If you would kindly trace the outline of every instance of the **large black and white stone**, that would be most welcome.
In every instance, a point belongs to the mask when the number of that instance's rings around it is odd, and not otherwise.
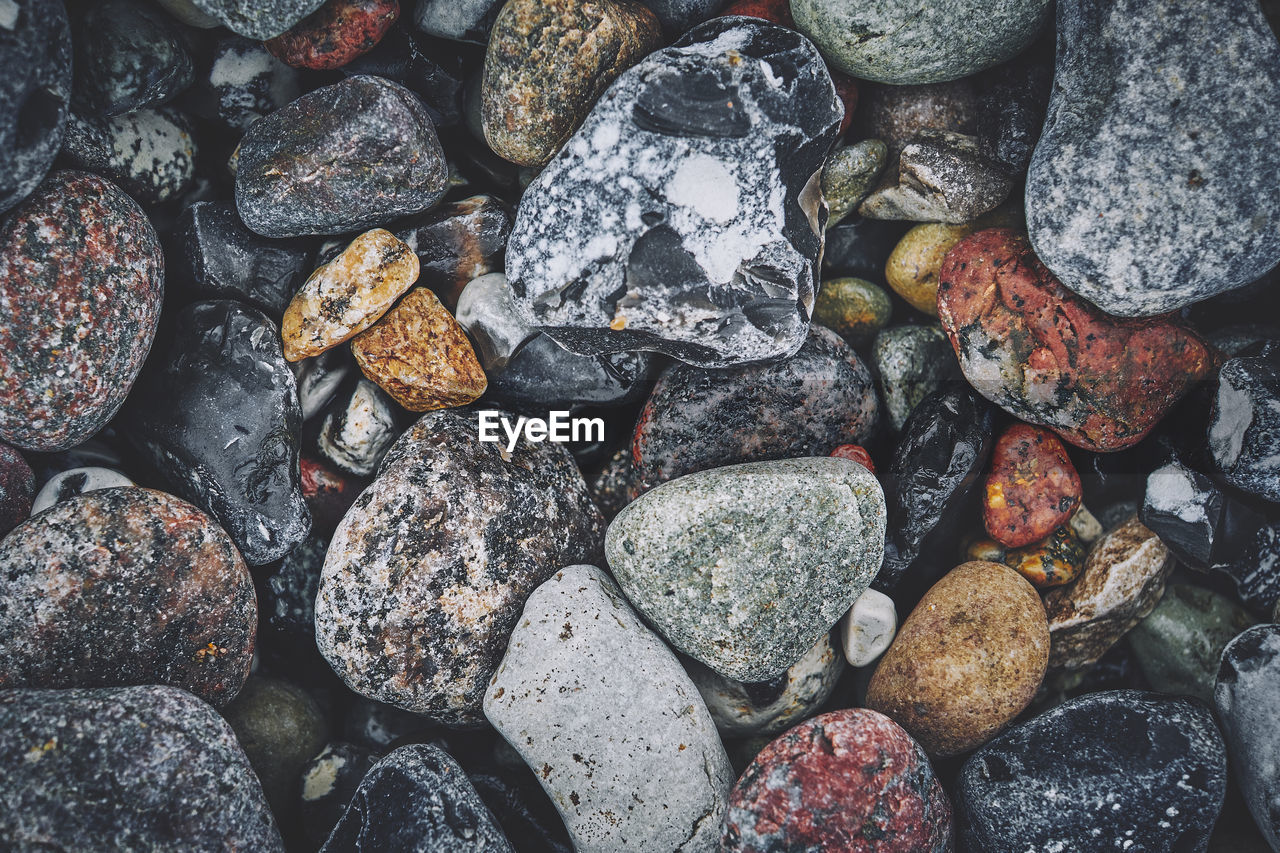
[[[156,109],[142,109],[109,118],[86,117],[72,113],[64,133],[63,155],[76,166],[111,178],[137,200],[151,205],[168,201],[188,189],[195,176],[197,145],[192,124],[182,113],[167,107]]]
[[[131,399],[128,437],[180,494],[206,510],[224,526],[249,564],[260,565],[281,558],[306,537],[312,521],[301,492],[298,433],[301,422],[294,377],[284,359],[278,327],[260,311],[231,301],[198,302],[178,313],[171,348],[156,359]]]
[[[191,0],[198,9],[216,19],[233,32],[255,40],[267,40],[284,32],[320,6],[325,0]]]
[[[1280,48],[1255,0],[1193,0],[1170,6],[1139,0],[1064,0],[1058,4],[1058,59],[1047,120],[1029,169],[1025,195],[1028,231],[1037,255],[1066,286],[1110,314],[1144,317],[1167,312],[1257,280],[1280,260],[1280,201],[1270,189],[1272,177],[1280,168],[1280,148],[1273,143],[1280,130]]]
[[[819,186],[823,162],[844,112],[817,50],[798,33],[755,19],[725,17],[703,24],[619,76],[577,132],[528,188],[522,200],[507,251],[507,272],[521,315],[572,351],[589,354],[641,349],[656,350],[695,364],[714,367],[789,355],[802,345],[812,313],[825,217]]]
[[[686,475],[658,486],[624,508],[608,527],[605,548],[609,566],[631,603],[672,645],[726,677],[755,683],[777,677],[793,665],[831,628],[868,586],[882,562],[886,510],[880,485],[865,467],[848,459],[811,457],[731,465]]]
[[[1229,484],[1274,502],[1280,502],[1280,342],[1268,342],[1248,348],[1222,365],[1217,378],[1218,386],[1207,437],[1208,446],[1214,462]]]
[[[1239,635],[1224,649],[1213,697],[1223,727],[1232,765],[1233,775],[1257,824],[1273,850],[1280,849],[1280,777],[1275,770],[1280,763],[1280,720],[1274,712],[1280,702],[1280,624],[1255,626]]]
[[[528,763],[560,813],[579,853],[637,853],[660,850],[690,853],[715,850],[733,773],[709,712],[674,654],[643,624],[607,573],[593,566],[571,565],[556,573],[531,594],[503,660],[484,698],[485,716]]]

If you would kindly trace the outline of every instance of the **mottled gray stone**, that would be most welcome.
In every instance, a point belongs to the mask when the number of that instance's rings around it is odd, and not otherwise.
[[[1007,198],[1013,186],[1013,179],[1003,165],[990,158],[982,151],[977,137],[946,131],[923,131],[904,146],[897,162],[897,183],[877,190],[866,197],[857,210],[866,218],[950,223],[955,224],[968,222],[993,209]]]
[[[696,689],[672,652],[641,622],[607,574],[594,566],[574,565],[557,572],[532,594],[483,703],[486,716],[528,763],[562,815],[578,853],[650,853],[657,850],[691,853],[715,851],[733,774],[711,717]]]
[[[321,456],[344,470],[359,476],[371,475],[400,432],[397,416],[397,408],[393,400],[374,383],[362,376],[348,392],[339,396],[323,419],[317,441],[317,449]]]
[[[645,6],[649,7],[656,15],[669,36],[676,36],[683,33],[690,28],[712,17],[721,6],[725,5],[726,0],[641,0]]]
[[[882,330],[873,342],[871,356],[882,400],[890,425],[895,432],[901,432],[909,416],[919,402],[951,381],[960,380],[959,366],[949,342],[939,327],[931,326],[896,326]]]
[[[1280,49],[1255,0],[1190,0],[1172,5],[1142,0],[1062,0],[1058,4],[1058,58],[1048,116],[1029,169],[1025,199],[1030,239],[1039,257],[1066,286],[1109,313],[1124,316],[1148,316],[1167,312],[1254,281],[1280,260],[1280,202],[1272,187],[1280,162]]]
[[[197,147],[191,122],[181,112],[168,108],[138,110],[109,118],[86,118],[72,113],[65,129],[63,154],[76,166],[108,176],[139,201],[154,204],[170,200],[186,190],[194,178]]]
[[[323,4],[325,0],[193,0],[194,5],[201,11],[215,18],[233,32],[257,40],[266,40],[282,33]]]
[[[1231,485],[1274,502],[1280,502],[1280,342],[1270,342],[1249,348],[1222,366],[1217,377],[1217,391],[1207,435],[1208,448],[1217,467]]]
[[[832,227],[853,212],[873,188],[888,160],[888,149],[884,142],[874,139],[868,139],[840,148],[829,157],[824,167],[822,178],[822,191],[830,209],[827,229]]]
[[[4,68],[4,79],[0,89],[0,212],[10,209],[35,190],[48,171],[59,151],[72,90],[72,43],[65,6],[62,0],[19,0],[7,4],[6,9],[12,17],[7,26],[0,27],[0,68]]]
[[[248,678],[240,694],[221,712],[235,734],[262,785],[263,791],[276,815],[283,815],[295,808],[299,778],[304,766],[325,746],[328,722],[316,700],[300,687],[278,679],[255,675]]]
[[[416,7],[415,22],[418,28],[427,34],[447,39],[485,44],[488,38],[488,32],[503,3],[499,0],[419,0]]]
[[[672,645],[726,677],[742,681],[762,681],[776,677],[798,661],[849,608],[870,583],[882,561],[886,511],[881,486],[865,467],[848,459],[811,457],[734,465],[694,473],[662,484],[622,509],[607,531],[605,550],[611,570],[633,604]]]
[[[1255,820],[1273,850],[1280,849],[1280,777],[1275,770],[1280,763],[1280,717],[1275,713],[1280,704],[1280,624],[1255,626],[1237,637],[1224,650],[1214,693],[1216,707],[1224,731],[1232,765],[1233,775]]]

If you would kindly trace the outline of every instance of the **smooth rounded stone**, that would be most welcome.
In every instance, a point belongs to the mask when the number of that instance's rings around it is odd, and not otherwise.
[[[784,361],[714,370],[675,363],[662,374],[639,416],[631,444],[640,490],[690,473],[735,463],[792,457],[825,455],[840,444],[864,442],[872,436],[880,410],[869,371],[849,345],[831,330],[814,325],[798,353]]]
[[[840,624],[840,636],[844,655],[850,666],[861,667],[869,665],[889,648],[895,636],[897,627],[897,613],[893,600],[885,594],[873,589],[867,589],[854,603]]]
[[[110,182],[86,172],[56,171],[0,225],[0,306],[6,317],[0,331],[0,438],[22,449],[48,452],[73,448],[100,430],[121,407],[149,352],[159,318],[163,291],[163,256],[153,227],[137,204]]]
[[[1171,584],[1153,611],[1127,634],[1128,643],[1144,676],[1153,689],[1163,693],[1191,695],[1212,705],[1215,681],[1222,652],[1235,636],[1255,624],[1255,620],[1239,605],[1216,592],[1187,584]]]
[[[518,350],[507,365],[489,378],[487,398],[516,409],[560,409],[585,405],[600,407],[621,406],[641,401],[651,390],[662,362],[660,356],[646,352],[621,352],[595,356],[583,356],[565,350],[548,335],[536,333],[535,337]]]
[[[328,0],[324,5],[283,33],[264,43],[269,51],[290,66],[316,70],[330,70],[342,67],[375,47],[400,16],[399,0]]]
[[[46,482],[35,496],[29,514],[34,516],[57,503],[76,497],[88,492],[109,488],[134,486],[133,481],[118,471],[101,467],[79,467],[61,472]]]
[[[1065,585],[1075,580],[1084,567],[1086,558],[1085,545],[1069,524],[1057,527],[1045,538],[1022,547],[1008,548],[994,539],[979,538],[969,541],[964,550],[966,559],[1003,563],[1016,571],[1038,589]]]
[[[210,301],[193,304],[177,314],[169,351],[158,355],[133,397],[127,416],[129,440],[181,495],[206,510],[224,526],[249,565],[261,565],[280,558],[305,538],[312,523],[300,488],[298,431],[302,425],[294,378],[282,354],[278,329],[261,311],[230,301]]]
[[[317,849],[325,842],[356,792],[362,780],[377,760],[377,755],[366,747],[342,741],[332,741],[305,765],[301,773],[300,813],[302,829],[309,843]]]
[[[984,396],[1020,419],[1052,429],[1068,442],[1097,453],[1119,450],[1135,445],[1210,368],[1211,357],[1207,346],[1194,332],[1170,319],[1128,320],[1109,316],[1065,289],[1032,251],[1026,238],[1007,228],[980,231],[959,242],[948,254],[941,271],[938,298],[939,315],[968,381]]]
[[[244,563],[224,531],[196,507],[163,492],[136,488],[110,488],[62,501],[16,528],[0,544],[0,562],[7,570],[0,578],[0,687],[91,687],[157,683],[182,687],[216,705],[224,704],[240,690],[249,671],[257,620],[253,585]]]
[[[870,709],[848,709],[830,712],[800,724],[769,744],[757,755],[733,788],[719,850],[729,853],[766,853],[781,850],[842,850],[884,853],[947,853],[953,849],[952,807],[923,750],[903,729],[888,718]]]
[[[696,688],[672,652],[641,621],[606,572],[589,565],[571,565],[550,576],[528,599],[502,662],[484,696],[484,715],[530,766],[555,805],[579,853],[621,853],[658,850],[713,851],[733,778],[731,767],[712,720]]]
[[[886,478],[888,507],[890,516],[884,561],[873,583],[876,589],[891,594],[909,573],[912,581],[923,585],[946,570],[941,552],[950,544],[968,506],[969,497],[987,463],[994,441],[994,409],[963,383],[952,383],[918,403],[907,421],[892,456]]]
[[[72,46],[67,14],[62,0],[17,0],[8,6],[5,25],[0,26],[0,67],[6,70],[5,84],[0,88],[0,213],[12,208],[32,192],[46,175],[60,148],[72,89]]]
[[[408,853],[513,853],[513,847],[457,762],[446,752],[432,744],[403,745],[376,763],[365,776],[320,853],[377,853],[392,850]]]
[[[865,219],[855,214],[826,232],[822,266],[823,273],[828,276],[854,276],[879,284],[884,284],[885,263],[897,241],[907,227],[905,223],[883,220]]]
[[[215,18],[233,32],[254,40],[268,40],[286,31],[323,4],[326,0],[191,0],[199,10]]]
[[[875,465],[869,454],[865,449],[858,445],[850,444],[845,444],[837,447],[828,455],[833,457],[849,459],[857,462],[865,467],[874,475],[877,473]]]
[[[1026,193],[1028,231],[1038,254],[1064,285],[1110,314],[1132,317],[1162,314],[1257,280],[1280,260],[1280,208],[1264,187],[1280,165],[1280,151],[1266,140],[1280,131],[1280,47],[1253,0],[1195,0],[1167,10],[1136,0],[1113,3],[1067,0],[1058,5],[1058,58],[1048,115],[1028,173]],[[1196,234],[1213,234],[1211,242],[1192,238]],[[1214,50],[1195,49],[1210,42]]]
[[[261,783],[264,794],[277,815],[287,813],[296,801],[301,773],[306,764],[323,748],[327,738],[327,722],[319,705],[306,691],[286,681],[255,674],[247,680],[242,691],[221,713],[234,732]]]
[[[1082,482],[1064,446],[1052,431],[1016,422],[1006,429],[997,440],[984,484],[983,516],[986,533],[1006,547],[1019,548],[1044,539],[1071,519],[1082,500]]]
[[[1154,609],[1164,592],[1165,582],[1174,565],[1169,551],[1155,535],[1141,524],[1136,516],[1109,532],[1095,544],[1089,553],[1082,574],[1074,584],[1049,591],[1044,599],[1052,641],[1049,666],[1054,669],[1079,670],[1091,665]]]
[[[87,118],[74,114],[69,117],[64,136],[63,155],[76,167],[96,172],[116,182],[139,201],[150,204],[166,202],[183,194],[194,181],[197,150],[192,124],[181,112],[167,108],[143,109],[108,118]]]
[[[178,21],[189,26],[201,29],[211,29],[222,25],[217,19],[200,10],[192,0],[156,0],[156,2]]]
[[[844,277],[823,281],[818,292],[813,311],[813,321],[834,331],[841,336],[853,347],[862,347],[869,343],[888,322],[892,312],[892,303],[887,293],[875,284],[858,278]]]
[[[871,350],[871,358],[884,411],[891,429],[896,433],[901,433],[912,412],[925,398],[944,388],[947,384],[960,379],[959,367],[946,337],[939,327],[910,325],[883,329],[876,335]]]
[[[526,596],[560,566],[597,558],[603,525],[570,454],[561,444],[519,442],[509,454],[498,442],[480,442],[477,412],[439,412],[426,415],[399,439],[382,462],[379,478],[361,495],[334,534],[325,564],[316,611],[317,645],[338,674],[355,692],[421,714],[447,726],[481,723],[480,704],[485,685],[496,668]]]
[[[1270,501],[1280,503],[1280,342],[1271,341],[1248,348],[1222,365],[1217,375],[1217,385],[1207,439],[1213,462],[1229,484]]]
[[[424,33],[444,39],[482,44],[487,44],[490,29],[503,4],[501,0],[417,0],[415,15],[415,25]]]
[[[447,172],[443,152],[428,113],[418,97],[400,84],[363,74],[314,90],[251,125],[240,143],[236,174],[236,202],[242,220],[252,230],[266,237],[285,237],[364,230],[431,207],[447,189]]]
[[[139,0],[104,0],[89,6],[74,26],[75,64],[74,103],[88,115],[117,116],[134,110],[166,103],[190,86],[194,78],[193,64],[181,32],[166,15]]]
[[[961,770],[957,794],[965,844],[976,853],[1007,853],[1012,850],[1170,850],[1204,851],[1225,796],[1227,778],[1226,747],[1209,710],[1196,700],[1131,690],[1116,690],[1089,694],[1064,703],[1014,728],[971,756]]]
[[[655,13],[666,33],[673,38],[682,35],[696,25],[706,21],[714,16],[725,0],[642,0],[643,3]]]
[[[931,587],[904,622],[888,650],[881,659],[868,685],[865,706],[887,715],[908,731],[930,755],[948,757],[967,752],[986,742],[1011,723],[1030,704],[1048,669],[1050,632],[1038,593],[1026,580],[1005,565],[975,560],[959,565]]]
[[[896,183],[876,190],[866,197],[858,207],[859,214],[869,218],[952,223],[968,222],[993,209],[1007,199],[1014,185],[1014,179],[1003,167],[982,151],[977,137],[946,131],[922,131],[904,146],[897,160]]]
[[[362,377],[354,386],[348,395],[340,396],[323,419],[317,441],[317,449],[324,458],[346,471],[359,476],[371,476],[400,432],[394,403],[378,386]]]
[[[351,351],[361,371],[407,410],[418,412],[466,405],[481,397],[487,386],[487,380],[464,330],[429,289],[419,286],[410,290],[397,305],[372,326],[351,340]]]
[[[475,195],[431,210],[411,220],[409,225],[397,231],[397,235],[417,254],[421,270],[419,282],[435,291],[447,308],[453,310],[460,300],[462,291],[471,281],[499,271],[503,265],[503,255],[513,222],[513,212],[503,201],[491,195]]]
[[[526,324],[516,311],[513,296],[504,274],[496,271],[477,277],[464,287],[457,297],[455,318],[474,342],[476,353],[484,370],[497,372],[507,367],[515,353],[540,333]]]
[[[376,323],[418,279],[419,263],[415,253],[388,230],[377,228],[358,236],[335,257],[315,270],[292,298],[284,313],[281,324],[284,358],[292,362],[315,356],[350,339]]]
[[[20,523],[28,518],[32,511],[36,480],[34,472],[19,452],[6,444],[0,443],[0,540]]]
[[[782,674],[768,681],[747,683],[723,677],[696,661],[690,660],[685,663],[685,668],[705,703],[721,736],[734,737],[756,734],[777,734],[810,715],[830,697],[844,668],[843,658],[827,633],[803,657]]]
[[[703,367],[722,367],[791,355],[803,344],[813,305],[825,217],[819,185],[822,163],[844,113],[817,50],[799,34],[755,19],[736,17],[711,20],[622,74],[598,102],[580,129],[528,188],[521,201],[507,251],[507,272],[521,315],[569,349],[586,355],[639,349],[654,350]]]
[[[207,299],[227,298],[250,303],[274,318],[280,318],[292,297],[312,268],[314,249],[306,239],[270,240],[250,231],[240,220],[233,202],[228,201],[198,201],[185,208],[178,220],[176,229],[177,267],[170,279],[196,297]]]
[[[609,525],[604,546],[609,567],[634,606],[674,647],[728,678],[751,682],[773,679],[797,662],[840,618],[868,586],[881,562],[885,531],[885,505],[880,485],[864,466],[846,459],[812,457],[730,465],[690,474],[660,485],[626,506]]]
[[[1234,779],[1239,785],[1255,821],[1273,850],[1280,847],[1280,818],[1275,805],[1280,795],[1280,783],[1273,769],[1280,760],[1280,734],[1273,711],[1280,696],[1280,626],[1272,624],[1253,627],[1231,640],[1223,652],[1214,690],[1214,699],[1229,750]]]
[[[864,198],[871,192],[888,162],[888,149],[884,142],[874,139],[867,139],[841,148],[832,153],[824,166],[821,185],[824,197],[830,209],[827,227],[832,227],[855,211]]]
[[[243,132],[259,119],[295,100],[303,92],[299,72],[280,61],[269,52],[262,42],[229,34],[215,41],[207,70],[203,66],[184,102],[197,114],[235,131]]]
[[[1028,45],[1047,21],[1051,4],[1046,0],[1001,0],[992,3],[975,0],[912,2],[905,0],[874,0],[853,4],[840,0],[792,0],[791,9],[798,29],[814,41],[833,65],[853,77],[893,84],[921,84],[963,78],[1006,61]]]
[[[167,686],[138,686],[118,688],[59,690],[9,690],[0,692],[0,759],[6,771],[0,777],[0,844],[10,849],[100,850],[104,849],[217,851],[242,850],[283,853],[284,847],[256,777],[230,728],[212,708],[185,691]]]
[[[581,124],[603,92],[623,72],[662,44],[662,31],[656,16],[637,0],[507,0],[492,26],[485,58],[481,96],[484,137],[491,149],[500,156],[523,166],[544,167]]]
[[[303,421],[307,422],[325,410],[349,377],[353,376],[356,367],[348,349],[334,348],[314,358],[301,360],[291,366],[294,373]]]
[[[256,572],[255,583],[261,616],[257,654],[275,671],[286,673],[292,678],[309,681],[328,674],[328,668],[315,648],[314,606],[321,571],[327,550],[327,536],[313,532],[278,563],[265,572]]]

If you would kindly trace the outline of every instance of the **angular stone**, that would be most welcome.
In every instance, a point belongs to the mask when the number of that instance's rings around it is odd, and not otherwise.
[[[989,535],[1007,547],[1018,548],[1044,539],[1073,516],[1082,499],[1082,482],[1061,441],[1051,431],[1019,423],[1008,427],[997,440],[984,486],[983,514],[985,527]]]
[[[35,496],[30,509],[30,514],[34,516],[57,503],[76,497],[87,492],[108,488],[134,486],[133,482],[118,471],[101,467],[81,467],[66,470],[49,479]]]
[[[323,747],[327,733],[327,722],[319,705],[307,692],[288,682],[255,674],[247,680],[242,691],[221,713],[233,730],[262,786],[263,792],[276,815],[288,815],[295,802],[298,779],[307,762]]]
[[[140,202],[158,204],[179,196],[189,188],[195,176],[197,148],[194,128],[183,114],[169,108],[142,109],[106,119],[85,118],[72,113],[65,130],[63,153],[74,166],[98,173],[116,182]]]
[[[875,371],[880,396],[889,426],[896,434],[901,432],[912,412],[922,400],[961,378],[959,368],[948,341],[939,327],[910,325],[885,328],[875,337],[871,350],[871,358]]]
[[[513,214],[509,207],[498,198],[488,195],[477,195],[445,205],[416,217],[408,226],[397,231],[397,235],[417,254],[421,270],[419,282],[435,291],[447,308],[452,311],[458,303],[462,291],[471,281],[501,269],[503,255],[512,226]]]
[[[857,210],[867,218],[953,223],[968,222],[993,209],[1007,198],[1013,186],[1013,177],[1000,165],[981,152],[978,138],[945,131],[926,131],[916,136],[903,147],[897,162],[896,184],[877,190],[865,198]]]
[[[1222,365],[1217,376],[1217,387],[1207,441],[1214,463],[1229,484],[1275,503],[1280,503],[1280,342],[1269,342],[1248,348]]]
[[[378,386],[362,377],[347,394],[340,396],[322,421],[316,448],[323,457],[344,470],[362,477],[373,474],[381,460],[400,433],[395,404]]]
[[[88,6],[75,25],[75,79],[74,98],[77,110],[89,115],[115,116],[170,101],[190,85],[194,77],[193,64],[181,32],[165,14],[138,0],[105,0]]]
[[[35,475],[31,468],[19,452],[8,445],[0,443],[0,540],[32,513],[35,490]]]
[[[1234,580],[1240,599],[1248,606],[1265,611],[1280,602],[1280,522],[1274,522],[1261,527],[1248,539],[1241,555],[1230,563],[1214,565],[1214,569],[1227,575]]]
[[[843,113],[820,56],[802,36],[774,25],[747,18],[720,18],[699,26],[671,47],[656,52],[618,78],[573,137],[525,192],[508,247],[507,272],[521,315],[569,349],[584,354],[641,349],[656,350],[700,366],[719,367],[793,354],[803,342],[813,304],[825,216],[819,187],[820,169]]]
[[[1179,560],[1190,567],[1202,570],[1228,562],[1242,554],[1250,538],[1262,525],[1262,516],[1227,493],[1211,479],[1175,460],[1151,472],[1147,479],[1143,502],[1139,513],[1142,523],[1154,532]]]
[[[893,599],[877,590],[867,589],[854,603],[840,624],[840,632],[845,658],[851,666],[862,667],[870,664],[889,648],[895,636],[897,627],[897,614]]]
[[[842,336],[851,346],[860,348],[868,344],[889,321],[892,311],[892,303],[887,293],[881,288],[863,279],[843,277],[822,281],[816,300],[813,315],[814,322],[831,329]]]
[[[888,148],[881,140],[868,139],[838,149],[827,159],[822,176],[822,191],[830,210],[827,227],[830,228],[853,212],[873,188],[885,167],[888,159]]]
[[[1110,314],[1132,317],[1158,315],[1254,281],[1280,261],[1280,206],[1266,188],[1280,165],[1280,150],[1267,141],[1280,131],[1280,47],[1253,0],[1195,0],[1167,9],[1136,0],[1102,4],[1091,0],[1066,0],[1058,4],[1058,59],[1048,116],[1028,174],[1026,192],[1028,230],[1038,254],[1065,286]],[[1192,235],[1214,235],[1207,242]]]
[[[256,40],[266,40],[282,33],[323,4],[326,0],[191,0],[199,10],[215,18],[234,33]]]
[[[292,67],[318,70],[329,70],[342,67],[375,47],[400,16],[399,0],[328,0],[320,9],[300,21],[285,32],[267,41],[266,46],[271,53]]]
[[[1280,846],[1280,815],[1275,808],[1280,788],[1274,769],[1280,759],[1280,730],[1272,712],[1280,698],[1280,625],[1258,625],[1242,633],[1228,644],[1222,656],[1214,693],[1214,699],[1230,753],[1233,775],[1258,826],[1273,850]]]

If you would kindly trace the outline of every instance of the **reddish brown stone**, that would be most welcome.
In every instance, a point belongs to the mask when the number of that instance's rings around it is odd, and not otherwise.
[[[855,444],[845,444],[837,447],[829,454],[832,457],[849,459],[858,462],[868,469],[874,476],[876,473],[876,469],[872,460],[868,452],[860,446]]]
[[[820,850],[862,853],[942,853],[953,849],[952,808],[923,750],[902,728],[880,713],[864,709],[845,709],[815,717],[786,732],[761,751],[732,789],[720,849],[726,853],[761,853],[784,850]]]
[[[1064,288],[1034,254],[1025,236],[1009,229],[982,230],[960,241],[946,256],[941,270],[938,297],[939,316],[957,354],[966,379],[980,393],[1020,419],[1052,429],[1068,442],[1093,451],[1114,451],[1129,447],[1143,438],[1191,386],[1211,370],[1211,350],[1195,333],[1166,317],[1139,319],[1113,318]]]
[[[399,0],[329,0],[324,5],[284,33],[265,42],[267,49],[280,60],[293,67],[327,71],[341,67],[374,48],[400,16]]]
[[[984,526],[991,537],[1007,547],[1016,548],[1044,539],[1056,528],[1065,523],[1079,505],[1082,495],[1081,481],[1061,441],[1049,430],[1020,423],[1007,428],[997,442],[984,486]]]
[[[368,481],[364,478],[359,478],[336,471],[322,462],[304,455],[300,459],[301,484],[304,499],[312,514],[313,531],[332,531],[354,502]]]
[[[35,491],[35,478],[33,472],[23,457],[13,448],[0,442],[0,538],[6,534],[29,516],[32,507]]]

